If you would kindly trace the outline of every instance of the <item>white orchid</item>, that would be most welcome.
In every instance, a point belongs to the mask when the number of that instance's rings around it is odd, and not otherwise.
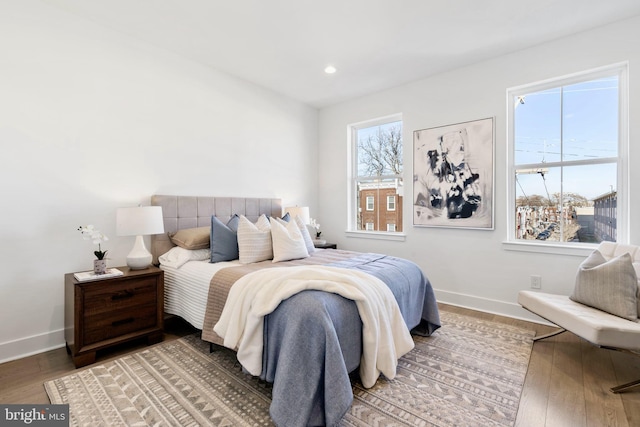
[[[309,223],[316,231],[316,238],[319,238],[321,234],[320,228],[320,224],[315,220],[316,219],[310,218],[310,223]]]
[[[97,259],[102,260],[106,256],[107,250],[103,251],[101,249],[101,243],[109,240],[107,236],[98,230],[92,225],[88,225],[86,226],[81,226],[77,229],[82,233],[84,240],[92,240],[92,244],[93,243],[98,245],[98,250],[93,252],[97,258]]]

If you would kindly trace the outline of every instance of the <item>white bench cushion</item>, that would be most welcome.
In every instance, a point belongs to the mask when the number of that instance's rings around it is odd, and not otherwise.
[[[573,333],[597,345],[628,349],[640,351],[640,323],[624,319],[570,300],[568,296],[528,291],[520,291],[518,297],[518,303],[528,310]]]

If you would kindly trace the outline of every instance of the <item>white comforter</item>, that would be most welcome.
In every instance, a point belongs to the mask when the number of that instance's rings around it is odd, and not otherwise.
[[[313,289],[335,293],[355,301],[363,324],[362,332],[363,352],[360,365],[360,375],[363,385],[368,388],[373,386],[381,372],[389,379],[395,378],[398,359],[414,347],[413,341],[393,294],[381,280],[360,271],[322,266],[303,266],[299,267],[279,267],[262,270],[244,276],[232,286],[219,321],[214,327],[214,331],[223,338],[225,346],[237,350],[237,358],[246,370],[253,375],[260,375],[262,369],[263,327],[264,316],[275,310],[280,302],[301,291]]]

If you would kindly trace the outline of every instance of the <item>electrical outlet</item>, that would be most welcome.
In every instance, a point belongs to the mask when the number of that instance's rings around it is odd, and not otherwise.
[[[542,280],[541,276],[537,275],[532,275],[530,279],[531,279],[531,288],[534,289],[541,289],[541,284]]]

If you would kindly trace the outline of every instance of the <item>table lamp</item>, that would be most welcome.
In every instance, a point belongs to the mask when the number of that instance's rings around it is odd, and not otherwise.
[[[304,223],[305,224],[309,224],[310,220],[309,207],[305,207],[294,206],[290,207],[286,207],[285,209],[285,213],[289,213],[292,219],[298,216],[301,218]]]
[[[160,234],[164,232],[162,212],[162,207],[158,206],[139,206],[141,207],[118,208],[116,222],[116,232],[118,236],[136,236],[135,244],[126,259],[127,265],[131,270],[138,270],[148,268],[152,261],[152,255],[147,249],[144,243],[143,236],[145,235]]]

